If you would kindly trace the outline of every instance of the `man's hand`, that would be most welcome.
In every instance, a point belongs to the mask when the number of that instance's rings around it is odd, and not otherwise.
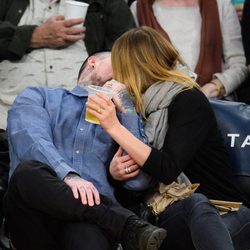
[[[98,205],[100,204],[100,197],[99,193],[95,187],[92,183],[87,181],[83,179],[77,175],[72,173],[70,173],[64,178],[64,182],[71,188],[75,199],[78,199],[80,194],[82,204],[85,205],[94,206],[95,204]]]
[[[112,99],[117,109],[122,113],[124,112],[124,109],[122,105],[121,97],[119,93],[121,93],[126,87],[125,85],[115,80],[112,80],[107,82],[102,86],[106,87],[111,88],[113,92],[113,96]]]
[[[135,177],[136,176],[140,173],[140,169],[139,167],[132,158],[128,155],[122,156],[122,155],[124,151],[120,146],[117,152],[114,156],[110,164],[109,169],[111,175],[115,180],[124,181],[128,180]]]
[[[33,48],[63,48],[68,46],[85,37],[85,28],[83,27],[79,28],[73,27],[74,25],[84,23],[84,18],[69,19],[65,20],[64,16],[54,16],[51,17],[41,25],[34,29],[32,36],[30,47]]]

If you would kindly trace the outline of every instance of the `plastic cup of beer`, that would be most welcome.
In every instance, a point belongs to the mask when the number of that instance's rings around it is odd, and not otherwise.
[[[97,92],[101,93],[105,95],[110,99],[112,99],[113,93],[112,89],[105,87],[98,86],[94,85],[88,85],[86,88],[86,89],[88,92],[88,97],[95,96]],[[93,115],[89,113],[86,110],[85,119],[85,120],[91,123],[96,124],[100,124],[99,120]]]
[[[64,13],[65,19],[83,18],[85,18],[89,4],[83,2],[73,1],[66,1],[65,4],[65,15]],[[82,24],[78,24],[73,27],[82,27]]]

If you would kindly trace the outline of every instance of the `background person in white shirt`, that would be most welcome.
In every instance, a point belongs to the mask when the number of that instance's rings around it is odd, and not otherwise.
[[[245,65],[245,58],[242,43],[240,23],[235,10],[230,0],[168,0],[143,1],[138,0],[131,5],[131,9],[138,26],[145,25],[154,28],[166,37],[176,47],[180,54],[191,70],[198,74],[198,83],[202,86],[202,90],[207,97],[225,98],[236,99],[232,94],[247,77],[248,71]]]
[[[130,11],[124,0],[88,0],[82,1],[89,4],[86,20],[82,18],[65,20],[64,16],[65,8],[65,0],[58,1],[46,0],[13,0],[9,1],[5,0],[0,0],[0,80],[1,84],[0,95],[0,128],[5,129],[6,125],[7,110],[13,102],[16,96],[24,89],[29,86],[37,86],[64,87],[68,89],[72,89],[77,79],[78,69],[81,65],[81,63],[88,55],[99,51],[110,50],[115,39],[130,28],[134,26],[134,21]],[[72,27],[77,24],[82,24],[82,27],[78,28]]]

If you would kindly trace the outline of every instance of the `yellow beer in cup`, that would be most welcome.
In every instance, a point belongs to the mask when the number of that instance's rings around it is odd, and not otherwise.
[[[97,92],[103,93],[105,95],[110,99],[112,98],[113,94],[112,89],[105,87],[98,86],[94,85],[90,85],[86,87],[86,89],[88,92],[88,97],[96,95]],[[99,120],[93,115],[89,113],[86,110],[85,119],[85,120],[91,123],[96,124],[100,124]]]

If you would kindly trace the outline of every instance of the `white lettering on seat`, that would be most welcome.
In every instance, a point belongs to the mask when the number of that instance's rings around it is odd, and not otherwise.
[[[231,142],[230,147],[234,147],[235,145],[235,138],[241,136],[238,134],[227,134],[228,137],[231,137]]]
[[[250,135],[248,135],[245,139],[241,146],[241,147],[245,147],[246,145],[250,145]]]
[[[235,147],[236,138],[239,138],[240,136],[240,134],[227,134],[227,136],[231,138],[230,148],[231,147]],[[243,148],[248,145],[249,147],[250,145],[250,135],[247,135],[243,142],[241,146]]]

